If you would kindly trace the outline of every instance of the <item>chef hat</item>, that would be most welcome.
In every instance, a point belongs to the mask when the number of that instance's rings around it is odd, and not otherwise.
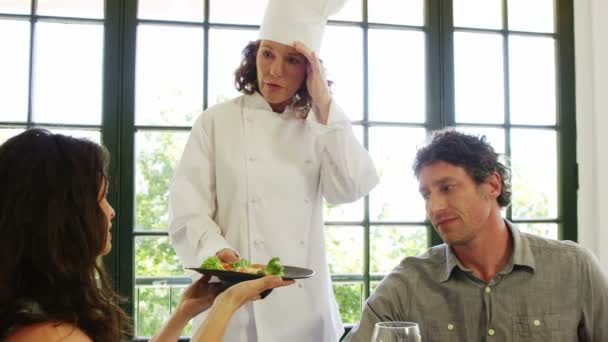
[[[271,40],[291,46],[296,41],[301,41],[318,54],[319,53],[325,25],[329,16],[338,12],[343,6],[346,0],[269,0],[260,30],[258,39],[265,40]]]

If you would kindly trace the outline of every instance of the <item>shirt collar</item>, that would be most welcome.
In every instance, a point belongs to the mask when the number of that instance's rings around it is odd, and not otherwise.
[[[513,252],[509,263],[498,273],[503,274],[507,274],[511,272],[515,265],[528,267],[534,270],[535,268],[535,260],[527,237],[519,231],[519,229],[509,221],[505,220],[505,222],[509,230],[513,240]],[[444,248],[445,256],[445,266],[444,271],[440,274],[439,279],[440,282],[445,282],[449,280],[453,270],[457,267],[464,272],[471,272],[471,270],[463,266],[451,249],[445,242],[442,246]]]
[[[263,96],[256,90],[253,94],[245,96],[245,104],[247,108],[257,110],[263,110],[272,112],[272,108]],[[284,113],[288,113],[293,112],[293,108],[292,103],[285,108]],[[275,113],[278,114],[283,114],[281,113]]]
[[[531,249],[528,237],[524,234],[513,224],[505,219],[506,223],[511,232],[512,237],[514,245],[513,250],[512,261],[512,265],[525,266],[535,270],[535,261],[534,256]]]
[[[448,245],[444,243],[443,245],[445,256],[445,267],[444,272],[440,275],[439,282],[445,282],[449,279],[451,274],[455,267],[457,267],[466,272],[470,270],[464,267],[460,262],[456,256]]]

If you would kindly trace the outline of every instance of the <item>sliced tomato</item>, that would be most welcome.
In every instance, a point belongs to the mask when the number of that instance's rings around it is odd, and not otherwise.
[[[222,265],[225,270],[231,270],[234,268],[228,263],[222,262]]]
[[[262,269],[266,266],[264,264],[260,264],[254,263],[253,265],[252,263],[250,267],[253,268],[258,269]]]

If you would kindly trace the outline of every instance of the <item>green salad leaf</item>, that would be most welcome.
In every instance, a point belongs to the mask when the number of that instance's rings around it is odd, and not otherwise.
[[[264,269],[264,273],[268,275],[276,275],[283,276],[284,274],[285,269],[282,265],[279,257],[273,257],[268,263]]]
[[[200,266],[200,268],[214,270],[228,270],[232,271],[242,269],[246,269],[248,273],[263,275],[276,275],[283,276],[285,272],[284,266],[281,265],[280,258],[276,257],[271,258],[267,265],[260,269],[252,268],[251,264],[248,260],[244,258],[232,263],[225,267],[217,256],[209,256]]]
[[[200,268],[216,270],[224,270],[224,268],[220,260],[217,256],[211,256],[204,260],[205,261],[201,264]]]
[[[230,263],[232,267],[236,269],[240,267],[250,267],[251,265],[251,263],[246,259],[243,258],[235,262],[231,263]]]

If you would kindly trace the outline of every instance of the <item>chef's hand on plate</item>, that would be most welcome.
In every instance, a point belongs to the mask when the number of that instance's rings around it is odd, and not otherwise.
[[[230,263],[238,261],[240,257],[239,253],[233,249],[229,248],[224,248],[216,253],[216,256],[223,262]]]

